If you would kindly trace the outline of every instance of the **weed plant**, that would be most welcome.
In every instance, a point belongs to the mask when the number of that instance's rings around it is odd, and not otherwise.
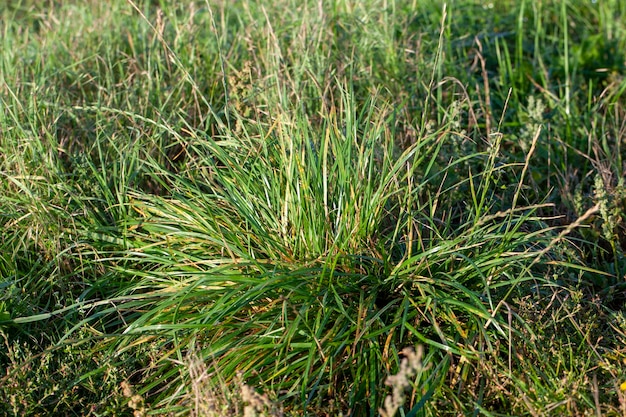
[[[0,4],[2,43],[0,71],[0,333],[4,347],[0,350],[2,415],[389,416],[482,415],[626,415],[625,387],[626,193],[624,175],[626,30],[623,4],[617,1],[581,2],[445,2],[374,0],[361,1],[187,2],[129,0],[70,2],[22,0]]]

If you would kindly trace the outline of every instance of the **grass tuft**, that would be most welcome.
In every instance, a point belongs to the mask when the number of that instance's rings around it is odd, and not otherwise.
[[[169,1],[53,2],[25,0],[0,5],[0,132],[0,335],[2,415],[149,415],[242,416],[626,415],[624,394],[626,241],[624,167],[624,9],[616,2],[439,2],[371,0],[359,2],[173,2]]]

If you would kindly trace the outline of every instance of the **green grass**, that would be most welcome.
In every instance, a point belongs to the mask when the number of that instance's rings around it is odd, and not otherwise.
[[[0,394],[2,415],[196,415],[467,416],[625,415],[626,347],[626,214],[625,155],[626,29],[622,2],[443,2],[385,0],[302,2],[186,2],[156,1],[66,2],[22,0],[1,5],[0,106],[0,290]]]

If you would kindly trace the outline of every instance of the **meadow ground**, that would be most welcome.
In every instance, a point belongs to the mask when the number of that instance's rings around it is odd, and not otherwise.
[[[479,416],[626,416],[626,183],[626,78],[626,4],[622,1],[473,1],[379,0],[172,1],[168,0],[56,1],[20,0],[0,4],[0,330],[0,414],[12,416],[74,415],[315,416]]]

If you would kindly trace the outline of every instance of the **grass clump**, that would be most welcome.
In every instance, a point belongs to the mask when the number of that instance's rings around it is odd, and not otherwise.
[[[1,57],[0,219],[4,231],[0,236],[0,329],[6,349],[0,350],[2,411],[6,415],[354,415],[622,415],[624,411],[624,261],[623,72],[624,29],[619,4],[549,4],[533,1],[484,4],[380,1],[303,4],[282,0],[272,4],[118,1],[107,3],[12,2],[0,7],[4,47]]]

